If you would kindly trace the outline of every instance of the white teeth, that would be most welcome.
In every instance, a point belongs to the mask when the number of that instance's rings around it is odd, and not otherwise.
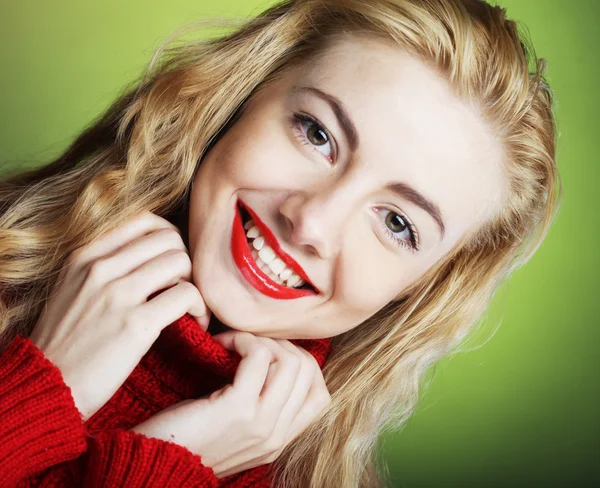
[[[252,254],[259,268],[270,278],[277,283],[285,286],[298,288],[305,283],[298,275],[288,268],[284,269],[279,276],[271,269],[271,263],[280,258],[276,258],[268,264],[264,262],[261,256],[261,251],[257,251],[256,249],[252,249]],[[262,249],[268,248],[268,246],[264,248]]]
[[[259,250],[263,247],[264,243],[264,238],[263,236],[259,236],[253,240],[252,245],[255,248],[253,249]]]
[[[255,225],[248,230],[246,234],[248,238],[255,238],[259,236],[260,234],[259,228]]]
[[[276,256],[273,250],[267,245],[262,247],[259,251],[259,255],[262,260],[266,263],[269,264]]]
[[[283,271],[286,266],[284,262],[278,257],[275,257],[269,264],[270,269],[277,275]]]
[[[252,249],[251,253],[254,258],[256,263],[261,270],[265,271],[265,272],[269,270],[269,269],[268,265],[261,260],[258,254],[258,253],[259,252],[254,249]]]
[[[286,280],[290,277],[293,272],[290,268],[286,268],[281,272],[279,273],[279,277],[283,280],[285,281]]]
[[[294,286],[300,279],[299,275],[295,274],[297,273],[292,273],[292,274],[289,278],[286,283],[287,286]]]
[[[243,226],[247,230],[246,234],[249,239],[252,239],[251,246],[251,253],[260,269],[270,278],[277,283],[285,286],[298,288],[306,283],[276,255],[272,248],[265,243],[265,239],[261,234],[259,229],[251,219]]]
[[[282,284],[282,280],[269,269],[265,269],[264,272],[274,281],[280,284]]]

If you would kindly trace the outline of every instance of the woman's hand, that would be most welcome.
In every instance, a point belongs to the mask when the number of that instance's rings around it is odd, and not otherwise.
[[[222,478],[275,460],[286,445],[297,436],[325,410],[331,400],[319,366],[312,354],[288,341],[256,336],[248,332],[228,331],[212,337],[227,349],[237,351],[242,356],[233,383],[203,398],[183,401],[164,410],[132,429],[138,433],[176,443],[201,456],[204,465],[212,468],[216,476]]]
[[[123,383],[159,335],[162,329],[188,312],[198,319],[203,316],[203,329],[207,328],[210,314],[198,290],[191,282],[191,261],[178,229],[168,221],[150,212],[143,212],[137,217],[71,253],[62,269],[51,294],[29,338],[61,371],[64,381],[70,387],[76,406],[86,421],[106,403]],[[164,290],[149,301],[149,296],[160,290]]]

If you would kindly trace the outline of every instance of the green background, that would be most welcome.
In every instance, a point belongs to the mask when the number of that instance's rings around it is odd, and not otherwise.
[[[476,349],[441,360],[431,372],[432,386],[424,393],[417,412],[402,431],[382,436],[382,452],[388,462],[393,487],[472,487],[600,486],[600,468],[597,361],[599,329],[597,292],[599,219],[598,190],[598,92],[600,36],[595,26],[600,14],[600,0],[501,0],[509,15],[529,31],[538,56],[549,61],[548,79],[557,99],[555,107],[559,127],[558,163],[562,173],[565,193],[561,212],[544,244],[526,267],[516,273],[496,297],[482,330],[467,345]],[[148,62],[153,49],[177,27],[201,17],[255,15],[272,3],[253,0],[89,1],[23,1],[4,4],[0,18],[0,58],[3,66],[0,81],[0,163],[37,166],[58,155],[81,129],[108,106],[124,84],[134,79]]]

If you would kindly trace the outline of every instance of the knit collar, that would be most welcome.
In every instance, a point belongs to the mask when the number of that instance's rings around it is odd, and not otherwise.
[[[175,344],[180,348],[180,352],[187,359],[205,366],[215,374],[230,380],[234,378],[237,367],[241,361],[241,357],[237,352],[228,350],[215,340],[211,334],[201,328],[192,315],[186,313],[164,330],[162,335],[171,345]],[[301,347],[313,355],[322,370],[332,347],[331,338],[320,338],[318,339],[291,339],[290,342],[297,346]]]

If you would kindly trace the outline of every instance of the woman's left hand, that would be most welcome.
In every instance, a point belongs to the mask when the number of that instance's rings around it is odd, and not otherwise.
[[[316,360],[310,353],[286,340],[263,337],[240,331],[231,330],[212,337],[228,350],[236,350],[242,357],[234,382],[202,398],[185,400],[163,410],[132,429],[137,433],[175,443],[200,456],[205,466],[211,467],[217,477],[222,478],[275,460],[286,446],[320,416],[331,401],[321,370]]]

